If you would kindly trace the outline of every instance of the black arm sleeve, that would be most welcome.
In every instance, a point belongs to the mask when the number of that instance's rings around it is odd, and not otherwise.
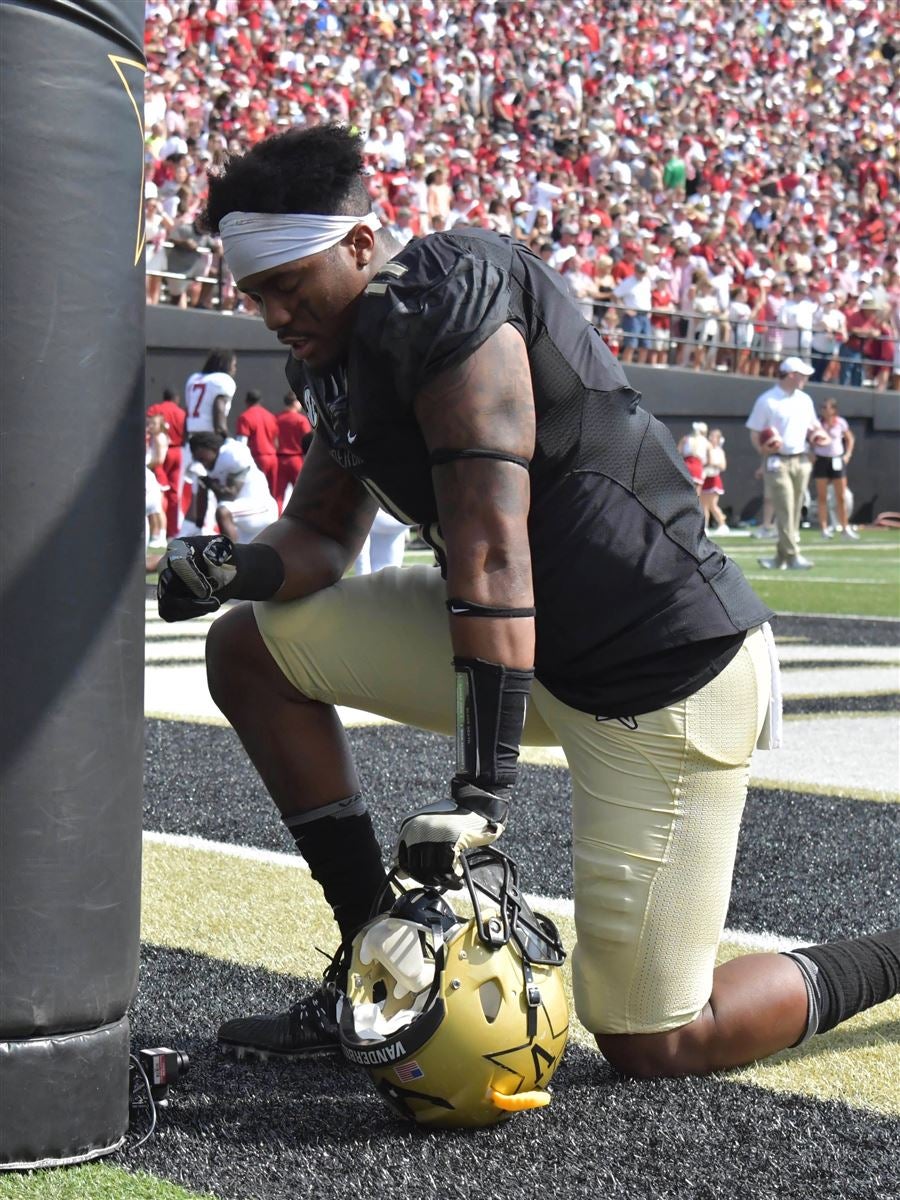
[[[236,571],[235,579],[228,587],[228,598],[247,600],[266,600],[271,598],[279,589],[284,581],[284,566],[280,556],[274,548],[264,543],[235,544],[231,550]]]
[[[519,748],[534,670],[517,670],[482,660],[456,657],[454,661],[457,685],[457,771],[452,784],[452,793],[456,801],[465,806],[467,798],[481,801],[470,806],[484,812],[485,798],[496,798],[505,802],[516,781]]]

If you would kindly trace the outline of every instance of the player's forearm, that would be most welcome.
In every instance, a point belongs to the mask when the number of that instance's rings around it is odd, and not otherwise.
[[[478,658],[488,662],[495,662],[519,669],[526,669],[533,666],[535,643],[533,618],[508,619],[472,617],[468,618],[450,617],[451,638],[455,657]]]
[[[236,544],[239,540],[239,533],[235,522],[229,511],[223,507],[218,507],[216,514],[216,520],[220,530],[223,535],[229,538]]]
[[[456,684],[457,732],[457,772],[451,783],[452,799],[461,810],[479,814],[499,831],[506,824],[510,798],[517,779],[518,752],[534,673],[534,607],[527,531],[523,520],[500,532],[488,524],[480,538],[470,528],[469,552],[454,554],[453,540],[448,543],[448,607]]]
[[[185,515],[185,519],[199,527],[203,524],[205,518],[209,494],[209,489],[202,486],[197,486],[192,497],[188,511]]]
[[[228,437],[227,423],[226,402],[224,396],[218,396],[214,402],[214,410],[213,417],[214,431],[219,434],[224,438]]]
[[[276,549],[284,567],[284,580],[273,600],[283,602],[302,598],[332,585],[341,579],[355,559],[365,539],[365,534],[355,542],[349,544],[324,535],[304,523],[301,519],[285,514],[254,539]]]
[[[443,467],[435,484],[443,532],[447,548],[447,591],[451,637],[455,654],[522,668],[532,667],[534,659],[533,587],[527,522],[530,502],[529,473],[517,464],[490,460],[468,461]]]
[[[522,669],[533,666],[535,644],[531,561],[526,529],[503,529],[501,520],[492,522],[493,528],[473,527],[468,537],[448,539],[448,565],[447,592],[451,639],[455,655],[484,660]]]
[[[337,582],[356,558],[371,527],[378,506],[359,481],[334,463],[327,449],[314,441],[290,500],[281,518],[259,535],[258,540],[274,547],[284,562],[285,579],[275,598],[280,601],[302,598]]]
[[[535,649],[534,618],[528,611],[533,609],[533,599],[530,587],[506,586],[504,580],[494,577],[489,588],[478,589],[475,580],[459,576],[455,582],[448,581],[448,605],[451,640],[455,656],[479,659],[525,670],[533,666]],[[483,600],[472,602],[469,598],[480,590]],[[480,607],[497,615],[478,615]],[[500,615],[519,612],[523,615]]]

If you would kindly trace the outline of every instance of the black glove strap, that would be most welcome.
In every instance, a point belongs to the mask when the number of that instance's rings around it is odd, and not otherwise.
[[[232,557],[236,570],[235,579],[228,589],[229,598],[245,600],[266,600],[274,596],[284,582],[284,566],[279,554],[274,548],[264,543],[255,542],[250,544],[238,544],[232,546]]]
[[[519,746],[525,719],[526,706],[534,671],[509,668],[479,659],[456,657],[454,661],[457,685],[457,774],[453,783],[454,797],[462,805],[481,812],[482,808],[467,804],[457,797],[456,788],[466,783],[505,804],[506,793],[516,783]]]

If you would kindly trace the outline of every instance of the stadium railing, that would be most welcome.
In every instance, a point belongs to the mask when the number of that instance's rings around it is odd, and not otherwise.
[[[887,372],[887,390],[899,390],[891,383],[898,375],[892,359],[862,355],[842,356],[840,345],[829,354],[815,350],[812,345],[812,331],[752,318],[736,321],[688,310],[651,309],[642,314],[652,322],[649,338],[631,332],[623,326],[622,319],[635,311],[618,303],[592,301],[592,321],[615,353],[620,355],[626,338],[636,339],[634,350],[666,355],[660,366],[690,366],[694,353],[702,356],[702,369],[749,375],[758,373],[748,367],[778,361],[789,355],[797,355],[809,363],[819,358],[832,378],[824,381],[852,385],[851,378],[859,377],[858,386],[875,386],[877,374]],[[171,280],[215,286],[209,305],[220,312],[229,311],[225,304],[231,290],[224,262],[219,258],[214,272],[197,276],[160,269],[147,269],[147,275],[163,280],[160,303],[170,301],[167,285]],[[717,333],[714,338],[697,339],[698,327],[712,320],[716,321]],[[896,338],[884,336],[864,340],[893,346],[900,338],[899,333]],[[753,325],[753,336],[747,345],[747,325]]]
[[[868,356],[855,349],[852,356],[841,353],[842,343],[830,352],[816,350],[812,345],[813,331],[752,318],[736,321],[690,310],[650,309],[643,313],[651,322],[650,337],[638,335],[624,326],[622,318],[635,313],[634,309],[618,303],[593,301],[593,321],[615,353],[620,354],[626,339],[632,339],[633,349],[666,354],[664,365],[689,366],[695,352],[713,364],[712,369],[744,374],[755,374],[748,370],[737,371],[744,355],[746,363],[758,365],[795,355],[810,363],[820,360],[835,378],[826,381],[838,383],[838,376],[862,375],[860,386],[871,386],[874,381],[866,378],[867,373],[887,373],[888,382],[898,374],[892,351],[900,336],[867,337],[861,340],[892,349],[890,358]],[[702,326],[713,320],[716,324],[716,336],[700,340],[698,335]],[[748,324],[753,327],[752,339],[747,340]]]

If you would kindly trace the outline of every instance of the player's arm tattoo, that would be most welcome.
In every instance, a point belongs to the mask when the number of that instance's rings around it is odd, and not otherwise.
[[[527,466],[535,450],[535,414],[529,362],[521,334],[506,324],[460,366],[442,373],[427,384],[416,398],[415,412],[429,451],[485,450],[525,461],[525,466],[509,460],[475,457],[452,459],[434,467],[432,473],[442,533],[447,546],[449,595],[494,608],[530,608],[534,604],[527,522],[530,505],[530,480]],[[472,654],[527,667],[533,654],[533,622],[515,619],[463,618],[452,621],[455,652]]]

